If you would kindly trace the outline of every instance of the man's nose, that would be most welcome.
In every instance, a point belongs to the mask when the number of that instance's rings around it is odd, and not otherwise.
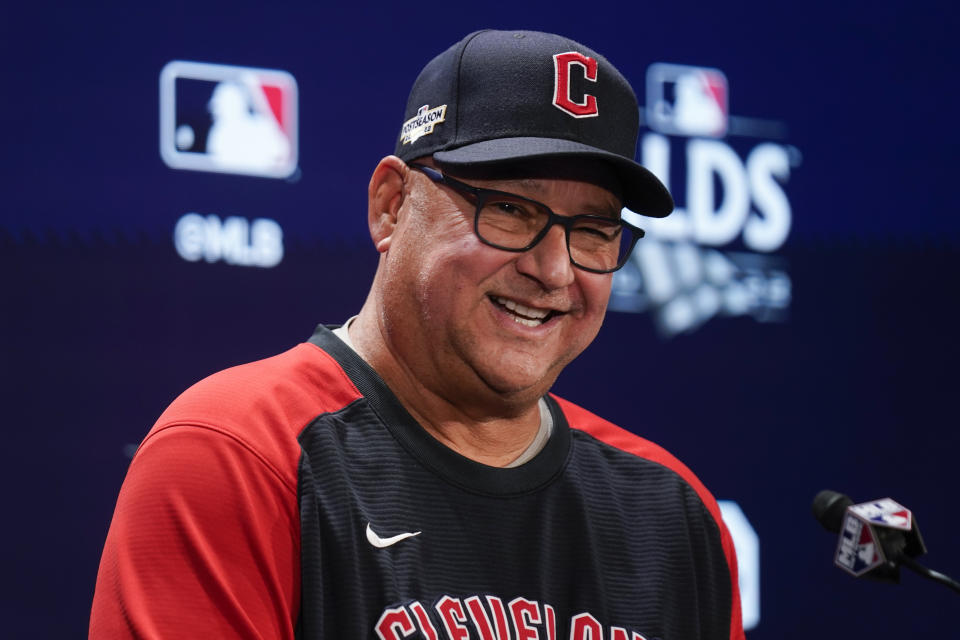
[[[539,281],[548,290],[557,289],[570,285],[575,279],[574,266],[571,262],[564,228],[560,225],[554,225],[540,241],[537,245],[522,254],[516,263],[519,271]]]

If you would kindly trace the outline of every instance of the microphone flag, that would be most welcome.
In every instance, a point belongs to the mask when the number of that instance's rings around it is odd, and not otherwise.
[[[877,500],[849,506],[846,510],[835,556],[835,564],[856,577],[864,576],[897,582],[899,578],[897,563],[902,555],[916,557],[927,551],[917,528],[915,519],[910,511],[889,497]]]

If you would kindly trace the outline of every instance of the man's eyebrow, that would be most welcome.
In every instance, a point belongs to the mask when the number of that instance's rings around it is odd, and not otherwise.
[[[544,184],[540,180],[532,178],[523,178],[518,180],[512,181],[526,189],[541,193],[546,191]]]
[[[576,207],[576,211],[571,212],[575,214],[588,214],[599,215],[614,218],[619,218],[623,207],[620,200],[612,194],[601,199],[590,201]]]
[[[518,189],[535,196],[549,192],[548,188],[539,177],[520,177],[510,178],[502,178],[502,184],[493,189],[514,194]],[[584,204],[576,213],[600,215],[619,219],[622,206],[618,198],[612,194],[609,199],[604,198],[604,202],[593,202]]]
[[[585,205],[579,213],[588,214],[599,215],[616,219],[620,219],[620,214],[622,207],[617,203],[602,204],[598,203]]]

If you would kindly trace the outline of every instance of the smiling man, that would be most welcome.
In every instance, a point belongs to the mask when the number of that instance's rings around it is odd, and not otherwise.
[[[533,439],[540,425],[539,399],[549,390],[561,370],[593,340],[602,323],[610,288],[610,273],[593,273],[572,264],[572,252],[582,251],[581,259],[596,269],[613,270],[631,242],[631,230],[620,223],[619,186],[601,160],[554,160],[460,172],[471,176],[470,185],[445,175],[432,160],[408,165],[393,155],[381,161],[372,178],[370,221],[374,241],[383,256],[370,297],[348,332],[361,356],[378,371],[405,406],[429,433],[469,458],[494,466],[512,462]],[[573,222],[569,230],[550,219]]]
[[[620,219],[623,205],[650,216],[665,217],[674,206],[662,183],[634,161],[639,109],[629,84],[605,58],[572,40],[545,33],[482,31],[470,35],[427,64],[411,91],[395,154],[380,161],[369,180],[368,223],[380,262],[368,298],[357,316],[338,328],[319,327],[311,340],[273,358],[223,371],[193,386],[168,408],[140,446],[124,482],[101,562],[91,621],[91,637],[400,638],[600,640],[742,639],[734,549],[713,498],[689,470],[657,446],[549,393],[558,375],[596,336],[605,315],[613,271],[621,267],[644,232]]]

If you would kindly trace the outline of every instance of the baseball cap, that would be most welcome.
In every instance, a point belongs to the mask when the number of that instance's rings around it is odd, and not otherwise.
[[[588,47],[558,35],[540,32],[483,30],[472,33],[427,63],[415,81],[409,96],[395,154],[406,162],[429,154],[443,167],[484,165],[525,160],[579,157],[605,160],[620,180],[625,206],[639,214],[664,218],[675,206],[666,187],[649,171],[634,160],[639,127],[638,101],[628,82],[610,62]]]

